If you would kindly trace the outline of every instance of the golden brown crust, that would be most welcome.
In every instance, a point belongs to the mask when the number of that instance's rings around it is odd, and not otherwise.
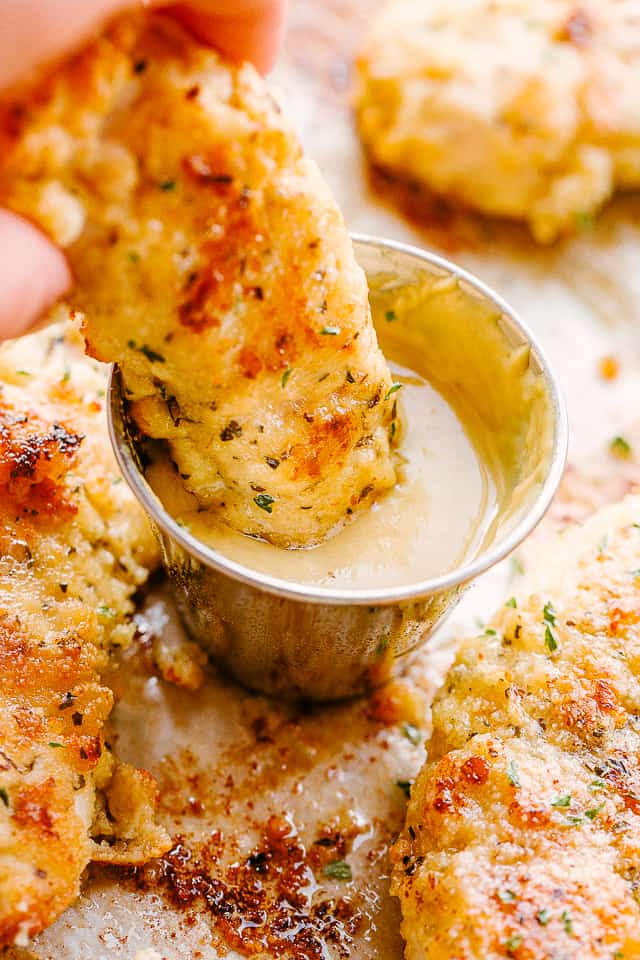
[[[343,219],[313,163],[307,159],[261,79],[249,65],[232,66],[184,35],[176,25],[158,16],[123,20],[34,92],[6,100],[0,112],[0,200],[38,223],[66,249],[77,280],[71,304],[86,314],[85,331],[90,352],[99,359],[120,362],[133,414],[144,433],[168,440],[184,483],[233,527],[287,545],[304,545],[321,538],[395,481],[388,436],[392,415],[391,380],[371,322],[364,274],[357,266]]]
[[[640,908],[636,902],[640,853],[638,685],[640,641],[640,498],[634,497],[592,519],[584,528],[553,544],[550,568],[536,593],[523,601],[513,600],[501,611],[483,635],[465,642],[433,707],[434,729],[427,763],[413,788],[404,832],[395,849],[394,889],[401,899],[408,960],[491,960],[508,957],[524,960],[636,958],[640,953]]]
[[[81,874],[89,859],[114,859],[113,847],[126,862],[139,862],[139,849],[161,852],[168,838],[153,824],[153,790],[149,785],[143,805],[134,795],[130,804],[145,821],[145,829],[122,831],[112,824],[113,838],[100,838],[93,822],[96,806],[107,804],[114,781],[135,777],[120,769],[104,745],[103,728],[114,699],[100,679],[110,648],[126,644],[133,634],[131,596],[156,562],[156,553],[143,517],[115,471],[103,420],[102,377],[72,362],[65,371],[60,337],[53,332],[0,350],[0,498],[0,945],[22,943],[57,917],[77,896]],[[26,357],[39,369],[21,369]],[[99,782],[94,782],[97,764],[104,768]],[[98,849],[91,835],[109,844]],[[122,537],[122,523],[130,540]]]
[[[360,135],[374,163],[396,175],[487,214],[526,221],[537,240],[548,243],[559,234],[582,229],[617,188],[632,189],[640,185],[640,116],[636,91],[640,83],[637,8],[627,0],[580,0],[537,0],[535,10],[527,0],[391,0],[373,20],[358,61],[357,115]]]

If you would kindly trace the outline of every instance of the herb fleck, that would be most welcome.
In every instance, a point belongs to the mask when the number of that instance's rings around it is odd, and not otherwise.
[[[548,601],[543,608],[543,617],[546,622],[552,626],[556,626],[556,615],[551,602]]]
[[[515,901],[517,898],[516,894],[510,889],[505,890],[497,891],[497,895],[500,900],[504,903],[509,903]]]
[[[158,184],[160,190],[167,192],[174,190],[177,184],[175,180],[165,180]]]
[[[519,772],[517,767],[514,761],[511,761],[507,769],[507,778],[511,786],[515,788],[521,788],[521,782]]]
[[[397,320],[397,316],[396,312],[392,309],[386,310],[384,315],[387,322],[394,322]]]
[[[398,788],[402,790],[406,797],[410,796],[411,787],[413,782],[409,781],[400,780],[395,782],[395,784]]]
[[[632,450],[630,443],[622,436],[618,435],[611,440],[610,445],[610,450],[613,455],[621,459],[626,459],[630,457]]]
[[[595,792],[602,789],[605,789],[607,785],[605,781],[600,778],[596,778],[590,783],[589,788],[590,791]]]
[[[574,218],[577,229],[584,231],[591,229],[593,225],[593,215],[586,211],[579,211],[575,213]]]
[[[582,816],[578,815],[568,815],[565,819],[565,823],[570,826],[578,826],[582,825],[583,821]]]
[[[64,745],[62,743],[56,742],[50,742],[49,741],[48,746],[52,748],[62,748]]]
[[[106,605],[99,605],[96,611],[98,615],[110,619],[114,619],[116,615],[114,611],[110,607]]]
[[[551,912],[548,908],[543,908],[537,912],[536,917],[538,923],[542,926],[546,926],[550,922],[551,918]]]
[[[519,948],[522,944],[524,939],[522,935],[514,935],[506,940],[504,944],[505,948],[509,954],[511,953]]]
[[[335,336],[339,335],[341,331],[340,327],[329,326],[325,326],[321,331],[321,335]]]
[[[545,631],[545,644],[550,652],[552,653],[556,651],[558,646],[557,642],[553,634],[549,625],[547,624]]]
[[[254,503],[261,509],[270,514],[272,513],[272,505],[276,499],[267,493],[261,493],[254,498]]]
[[[568,910],[564,910],[561,915],[561,919],[563,922],[565,932],[569,935],[573,935],[573,921],[570,914]]]
[[[6,807],[10,806],[9,805],[9,796],[7,790],[4,788],[0,788],[0,798],[3,802]]]
[[[513,609],[517,608],[517,603],[516,599],[513,596],[509,598],[505,604],[506,607],[515,608]]]
[[[224,442],[230,441],[242,435],[242,427],[236,420],[230,420],[220,433],[220,440]]]
[[[394,383],[389,389],[385,395],[383,399],[385,401],[389,399],[392,395],[398,392],[402,388],[402,384],[398,383]]]
[[[128,340],[128,348],[141,352],[150,362],[166,363],[164,356],[155,351],[146,344],[138,346],[134,340]]]
[[[281,387],[283,388],[285,387],[290,376],[292,372],[293,371],[289,368],[283,372],[281,380]]]
[[[551,806],[557,808],[565,808],[571,806],[571,794],[566,794],[561,796],[558,796],[555,800],[551,801]]]
[[[419,745],[423,738],[422,731],[412,723],[405,723],[402,728],[403,735],[415,746]]]
[[[337,860],[326,864],[323,870],[324,875],[330,878],[345,881],[352,881],[352,871],[350,866],[345,860]]]
[[[605,806],[604,801],[597,806],[589,809],[585,811],[585,817],[592,821],[596,819],[599,814]]]

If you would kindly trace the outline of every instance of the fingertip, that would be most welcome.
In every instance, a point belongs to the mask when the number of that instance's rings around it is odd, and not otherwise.
[[[53,245],[41,231],[24,219],[8,211],[0,209],[0,248],[4,251],[0,261],[0,339],[16,337],[29,330],[49,307],[70,288],[72,276],[63,253]]]
[[[284,27],[285,13],[285,0],[242,0],[218,2],[213,3],[209,0],[198,0],[190,5],[181,4],[172,11],[198,39],[209,44],[231,59],[238,60],[247,60],[253,63],[261,73],[266,73],[273,66],[279,50]]]

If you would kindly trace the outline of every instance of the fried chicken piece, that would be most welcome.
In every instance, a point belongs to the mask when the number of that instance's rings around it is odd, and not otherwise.
[[[84,314],[87,345],[93,357],[120,363],[132,414],[143,433],[167,441],[184,483],[206,506],[235,528],[285,546],[303,546],[319,541],[395,482],[389,442],[393,403],[390,378],[371,320],[364,274],[357,265],[341,214],[313,163],[305,155],[264,84],[250,65],[231,65],[184,34],[176,24],[156,15],[123,20],[26,96],[7,98],[0,120],[0,201],[40,224],[67,252],[77,281],[70,303]]]
[[[640,497],[632,497],[595,515],[585,526],[561,535],[540,560],[541,576],[534,593],[523,600],[510,599],[483,635],[465,642],[435,702],[429,757],[412,790],[405,829],[394,850],[394,890],[401,900],[407,960],[496,960],[510,956],[518,960],[608,960],[640,957],[640,721]]]
[[[169,837],[154,823],[155,783],[148,773],[117,763],[104,739],[103,726],[112,708],[113,695],[100,679],[111,650],[126,645],[134,634],[132,595],[157,563],[156,549],[145,518],[115,468],[104,422],[104,376],[94,371],[77,346],[74,361],[59,331],[31,337],[0,349],[0,593],[0,945],[22,944],[53,920],[78,896],[81,873],[90,860],[133,864],[165,851]]]
[[[561,233],[583,228],[615,190],[640,187],[640,28],[635,1],[619,0],[575,2],[567,0],[467,0],[391,0],[374,20],[358,60],[357,116],[360,135],[374,163],[399,176],[484,213],[525,221],[539,242],[549,242]]]

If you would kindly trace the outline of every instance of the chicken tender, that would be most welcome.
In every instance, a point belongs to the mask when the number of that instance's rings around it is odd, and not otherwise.
[[[539,565],[544,572],[532,596],[509,601],[482,635],[465,642],[433,707],[433,733],[426,764],[412,789],[405,829],[394,850],[394,891],[401,899],[407,960],[496,960],[510,956],[518,960],[633,960],[640,956],[640,584],[640,497],[632,497],[594,516],[585,526],[562,535]]]
[[[356,263],[344,221],[315,165],[306,157],[260,77],[250,65],[233,66],[185,35],[174,22],[154,16],[123,20],[29,94],[6,99],[0,125],[0,201],[35,221],[66,249],[77,281],[70,304],[85,315],[86,342],[93,357],[120,364],[132,416],[146,436],[166,440],[183,482],[199,501],[235,528],[284,546],[304,546],[319,541],[395,482],[389,439],[393,409],[392,382],[372,325],[365,276]]]
[[[392,0],[373,22],[358,61],[357,117],[360,135],[374,163],[403,178],[423,184],[430,190],[490,215],[526,221],[536,240],[548,243],[561,233],[581,228],[616,190],[640,187],[640,25],[636,0],[576,1],[565,0],[465,0]]]
[[[113,695],[100,678],[112,650],[126,645],[134,633],[132,596],[159,560],[146,520],[115,468],[104,423],[104,377],[93,370],[76,345],[76,361],[70,361],[60,331],[27,339],[0,349],[0,587],[0,946],[24,943],[53,920],[78,896],[80,875],[90,860],[134,864],[167,850],[168,836],[154,823],[155,783],[149,774],[117,762],[104,740],[103,726],[112,708]]]

